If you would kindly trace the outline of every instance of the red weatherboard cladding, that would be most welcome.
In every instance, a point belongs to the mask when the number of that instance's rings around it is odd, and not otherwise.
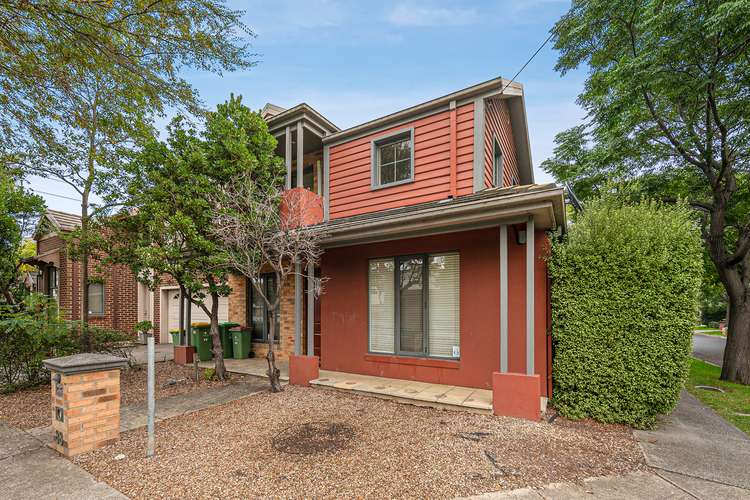
[[[508,186],[512,184],[513,178],[520,179],[509,111],[506,100],[494,99],[486,100],[485,111],[485,173],[484,178],[486,187],[491,187],[494,183],[493,175],[494,137],[498,138],[504,158],[503,186]]]
[[[331,147],[329,163],[330,173],[330,218],[334,219],[447,198],[451,193],[450,163],[451,147],[450,111],[445,111],[338,145]],[[371,190],[371,140],[409,128],[414,128],[414,182],[377,190]],[[456,187],[458,195],[471,194],[473,186],[473,102],[456,108]]]
[[[499,318],[499,228],[479,230],[340,248],[328,249],[321,260],[322,275],[328,279],[321,302],[321,368],[346,372],[488,389],[492,389],[492,372],[498,370],[500,361]],[[453,361],[368,355],[368,258],[418,253],[430,253],[456,250],[460,252],[460,309],[461,361]],[[515,244],[515,233],[511,231],[509,254],[509,358],[511,370],[525,372],[525,247]],[[546,281],[543,261],[537,261],[536,322],[536,370],[541,376],[546,389]],[[544,232],[538,232],[537,255],[542,250],[545,238]]]

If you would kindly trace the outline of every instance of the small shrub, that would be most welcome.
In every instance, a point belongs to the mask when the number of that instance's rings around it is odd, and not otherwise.
[[[67,329],[64,322],[60,320],[56,302],[38,294],[28,295],[19,305],[0,307],[0,385],[4,392],[35,385],[46,380],[47,373],[42,364],[43,360],[55,356],[68,354],[66,337]]]
[[[206,380],[211,381],[216,379],[216,373],[214,368],[205,368],[203,371],[203,379]]]
[[[61,319],[56,301],[39,294],[33,294],[27,297],[20,304],[11,306],[0,306],[0,388],[4,393],[48,381],[48,373],[42,364],[44,359],[69,355],[81,352],[81,322],[67,322]],[[93,327],[89,326],[89,333],[91,352],[102,352],[126,358],[131,361],[130,350],[131,346],[130,337],[118,331]]]
[[[625,207],[614,201],[601,200],[590,205],[570,229],[564,241],[553,244],[549,268],[552,281],[552,331],[555,344],[553,403],[563,415],[575,419],[589,417],[606,422],[619,422],[641,427],[651,427],[657,415],[671,411],[677,402],[688,372],[692,330],[697,318],[699,292],[703,270],[701,245],[695,224],[688,210],[680,206],[663,206],[650,202]]]

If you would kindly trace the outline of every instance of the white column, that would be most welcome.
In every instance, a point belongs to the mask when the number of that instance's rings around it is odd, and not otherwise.
[[[291,127],[287,126],[285,130],[285,159],[286,173],[285,188],[290,190],[291,186],[292,160],[292,148],[291,131]]]
[[[507,224],[500,225],[500,370],[503,374],[508,372],[508,229]]]
[[[295,264],[295,287],[294,310],[295,329],[294,327],[295,336],[294,349],[295,355],[301,355],[301,330],[302,308],[302,296],[301,264],[297,261]]]
[[[314,306],[315,308],[314,299],[314,263],[308,263],[307,268],[307,316],[306,320],[307,326],[307,351],[306,353],[309,357],[314,355]]]
[[[534,360],[534,314],[535,306],[534,301],[535,283],[534,276],[535,252],[534,223],[533,216],[530,216],[526,224],[526,359],[527,375],[532,375],[535,373]]]
[[[303,126],[300,120],[297,124],[297,187],[304,187],[303,178],[303,157],[304,153],[303,140]]]

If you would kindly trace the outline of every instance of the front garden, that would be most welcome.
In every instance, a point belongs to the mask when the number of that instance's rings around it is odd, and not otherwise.
[[[50,384],[46,382],[36,386],[12,392],[0,393],[0,421],[25,430],[51,425],[51,407]],[[206,379],[202,370],[199,373],[199,381],[195,382],[195,372],[192,366],[180,366],[171,361],[156,363],[155,395],[157,400],[181,394],[211,390],[232,383],[240,383],[248,377],[234,374],[228,381],[221,381]],[[121,372],[121,406],[127,406],[145,402],[147,395],[147,372],[145,366],[134,366]]]
[[[74,462],[131,498],[339,497],[450,497],[606,475],[623,474],[643,467],[641,451],[626,426],[598,424],[590,421],[572,422],[559,417],[551,423],[529,421],[420,407],[328,390],[288,386],[282,393],[261,393],[220,406],[165,421],[156,426],[156,457],[147,460],[145,429],[124,433],[117,444],[76,457]]]

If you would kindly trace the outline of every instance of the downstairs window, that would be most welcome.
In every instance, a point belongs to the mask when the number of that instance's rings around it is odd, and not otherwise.
[[[460,358],[459,317],[459,253],[442,253],[404,256],[370,260],[368,273],[369,319],[369,351],[374,353],[451,358]]]

